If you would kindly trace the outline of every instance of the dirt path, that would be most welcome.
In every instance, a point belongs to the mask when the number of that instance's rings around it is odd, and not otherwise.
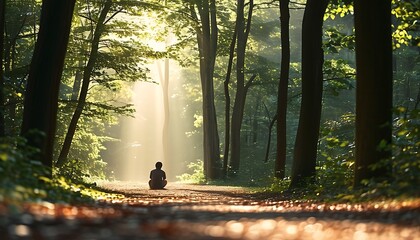
[[[329,239],[352,240],[385,239],[407,239],[420,240],[420,201],[400,202],[389,202],[365,204],[319,204],[308,202],[268,200],[259,200],[243,189],[235,187],[205,186],[174,184],[169,185],[166,190],[149,190],[145,184],[124,182],[103,183],[101,186],[112,191],[124,194],[125,198],[107,199],[93,206],[82,206],[56,205],[46,203],[29,206],[28,213],[16,218],[0,219],[0,226],[8,225],[6,229],[0,229],[0,239],[131,239],[282,239],[314,239],[318,240]]]

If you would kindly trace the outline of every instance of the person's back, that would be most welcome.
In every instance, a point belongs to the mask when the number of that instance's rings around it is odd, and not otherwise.
[[[156,169],[152,170],[150,173],[150,178],[149,185],[151,189],[163,189],[166,185],[167,183],[166,178],[166,174],[162,169],[161,171],[162,165],[162,163],[160,162],[155,163]]]

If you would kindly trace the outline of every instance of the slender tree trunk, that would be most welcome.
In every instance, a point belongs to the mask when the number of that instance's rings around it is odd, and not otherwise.
[[[303,20],[302,31],[302,99],[299,122],[295,145],[292,172],[291,187],[295,187],[304,184],[306,179],[314,180],[317,155],[317,145],[319,133],[322,103],[323,81],[323,60],[322,37],[323,17],[329,0],[308,0],[306,4]]]
[[[257,75],[255,74],[250,78],[245,86],[244,86],[241,94],[236,94],[235,99],[235,103],[233,109],[231,126],[231,135],[232,139],[231,143],[231,168],[235,174],[239,170],[240,160],[241,133],[241,129],[243,118],[246,99],[249,88],[251,86]]]
[[[166,162],[169,160],[169,153],[170,155],[169,146],[169,129],[170,119],[169,96],[169,81],[170,63],[170,59],[165,57],[164,62],[164,72],[163,76],[160,77],[163,97],[164,118],[162,132],[163,161]],[[170,39],[170,35],[168,35],[165,40],[165,46],[167,47]],[[164,1],[164,5],[166,8],[167,4],[167,0]]]
[[[80,91],[81,84],[83,77],[83,70],[82,70],[84,65],[82,60],[79,60],[78,64],[78,68],[76,71],[73,85],[72,89],[72,93],[71,100],[76,101],[77,101]]]
[[[76,71],[72,89],[72,93],[71,100],[76,102],[79,96],[83,78],[83,73],[85,69],[84,67],[85,65],[85,60],[82,55],[82,58],[78,60],[78,66]],[[85,49],[89,49],[89,44],[85,41],[84,41],[82,46],[81,47]],[[87,39],[92,39],[94,33],[91,31],[90,31],[88,36]],[[85,37],[81,33],[79,37]]]
[[[90,54],[88,62],[84,70],[83,75],[83,80],[81,89],[80,94],[76,108],[69,125],[61,151],[56,164],[57,167],[61,167],[67,162],[67,158],[70,150],[71,145],[77,126],[79,120],[84,108],[89,87],[90,81],[91,76],[97,59],[99,46],[100,38],[104,30],[104,24],[108,13],[110,9],[112,4],[112,0],[107,0],[104,5],[97,22],[92,41],[92,45]]]
[[[275,178],[281,179],[285,177],[285,171],[287,147],[286,124],[287,106],[288,84],[289,73],[290,65],[290,51],[289,28],[289,21],[290,17],[289,6],[289,0],[280,0],[280,8],[281,42],[282,52],[281,61],[280,78],[278,88],[277,114],[278,118],[277,121],[277,149],[275,167]]]
[[[43,0],[41,15],[39,34],[31,64],[25,96],[22,128],[21,135],[27,139],[28,145],[40,149],[40,153],[32,157],[39,161],[45,166],[52,167],[53,146],[55,136],[59,88],[69,36],[75,0],[60,1],[52,0]]]
[[[164,72],[163,81],[161,81],[161,84],[163,97],[164,119],[162,132],[163,160],[168,162],[169,158],[169,146],[168,142],[169,134],[169,123],[170,119],[169,102],[169,73],[170,67],[168,58],[167,57],[164,61]]]
[[[266,152],[265,156],[264,161],[266,164],[268,162],[270,149],[271,145],[272,131],[272,129],[278,118],[277,113],[275,115],[272,119],[270,116],[270,112],[266,105],[266,104],[263,103],[268,120],[269,119],[271,119],[269,123],[268,132],[268,138],[267,143]]]
[[[255,101],[255,107],[251,120],[252,124],[252,128],[251,132],[252,138],[251,142],[252,144],[256,144],[258,141],[259,126],[258,121],[258,116],[260,116],[260,109],[261,99],[261,95],[258,95],[256,100]]]
[[[391,157],[391,151],[383,146],[391,143],[392,129],[392,51],[391,24],[391,0],[373,0],[369,1],[359,0],[355,0],[354,8],[355,12],[356,59],[356,64],[357,72],[356,77],[357,81],[356,96],[356,145],[355,186],[361,185],[361,181],[365,179],[389,177],[389,171],[387,167],[380,167],[373,169],[369,168],[370,165],[376,164],[380,161]]]
[[[209,127],[211,134],[211,145],[210,149],[212,150],[209,160],[210,164],[209,169],[210,170],[208,175],[210,179],[215,179],[220,177],[220,168],[221,170],[220,161],[220,151],[218,130],[216,112],[214,101],[214,87],[213,83],[214,73],[214,68],[216,59],[217,51],[218,29],[216,18],[216,4],[215,0],[210,0],[210,33],[209,39],[211,39],[210,44],[210,63],[208,71],[209,81],[209,86],[208,90],[210,94],[209,95],[210,110],[209,115],[209,119],[213,119],[209,122]]]
[[[229,52],[229,57],[227,70],[226,77],[224,83],[225,105],[225,141],[224,145],[223,166],[223,177],[227,177],[227,173],[229,157],[230,141],[230,110],[231,100],[229,92],[229,86],[231,75],[232,68],[235,49],[237,33],[237,31],[236,26],[235,28],[230,45]]]
[[[5,12],[6,2],[7,1],[4,0],[0,1],[0,137],[4,137],[5,135],[5,100],[4,93],[5,95],[4,86],[5,88],[4,79],[3,63],[4,47],[4,36],[5,16]]]
[[[236,20],[237,40],[237,47],[236,52],[237,62],[236,66],[237,76],[237,83],[234,106],[233,106],[231,126],[231,159],[230,166],[233,172],[237,172],[239,170],[240,162],[240,154],[241,144],[240,133],[242,124],[245,101],[246,95],[244,66],[245,68],[245,57],[247,38],[248,38],[251,22],[253,7],[253,0],[250,0],[249,5],[249,10],[248,15],[247,24],[245,24],[244,17],[244,6],[245,8],[244,0],[237,0],[237,16]]]

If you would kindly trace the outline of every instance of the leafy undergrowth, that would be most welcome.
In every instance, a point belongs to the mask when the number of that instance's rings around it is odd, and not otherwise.
[[[2,139],[2,143],[0,143],[0,203],[4,206],[10,208],[12,212],[17,211],[26,203],[38,203],[42,202],[61,203],[75,203],[80,204],[89,203],[93,203],[98,199],[109,198],[112,194],[104,192],[97,188],[95,188],[95,184],[89,184],[81,182],[76,182],[61,176],[55,176],[51,177],[52,170],[43,166],[40,162],[31,160],[30,155],[37,151],[26,146],[22,139]]]
[[[371,182],[363,187],[356,189],[352,187],[342,186],[333,186],[326,183],[310,183],[300,187],[290,188],[290,179],[284,179],[282,180],[273,180],[270,186],[254,190],[254,195],[260,199],[290,200],[320,202],[325,203],[361,203],[384,202],[419,202],[420,198],[420,193],[415,190],[415,186],[408,190],[405,188],[394,188],[387,182],[377,183]]]

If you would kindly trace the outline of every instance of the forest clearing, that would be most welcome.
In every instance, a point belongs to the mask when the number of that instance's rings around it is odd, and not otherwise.
[[[13,239],[35,239],[39,240],[50,239],[70,240],[75,239],[85,240],[92,239],[212,239],[271,239],[288,240],[296,239],[331,240],[335,239],[350,240],[416,240],[420,239],[420,199],[399,201],[376,201],[360,203],[325,203],[310,201],[281,200],[282,196],[272,197],[262,196],[240,187],[234,187],[172,183],[164,190],[149,190],[146,184],[137,182],[108,182],[101,185],[105,189],[124,195],[115,198],[103,199],[93,205],[79,205],[40,203],[26,204],[24,213],[8,218],[2,217],[0,224],[0,234],[4,240]],[[1,208],[0,215],[6,210]]]

